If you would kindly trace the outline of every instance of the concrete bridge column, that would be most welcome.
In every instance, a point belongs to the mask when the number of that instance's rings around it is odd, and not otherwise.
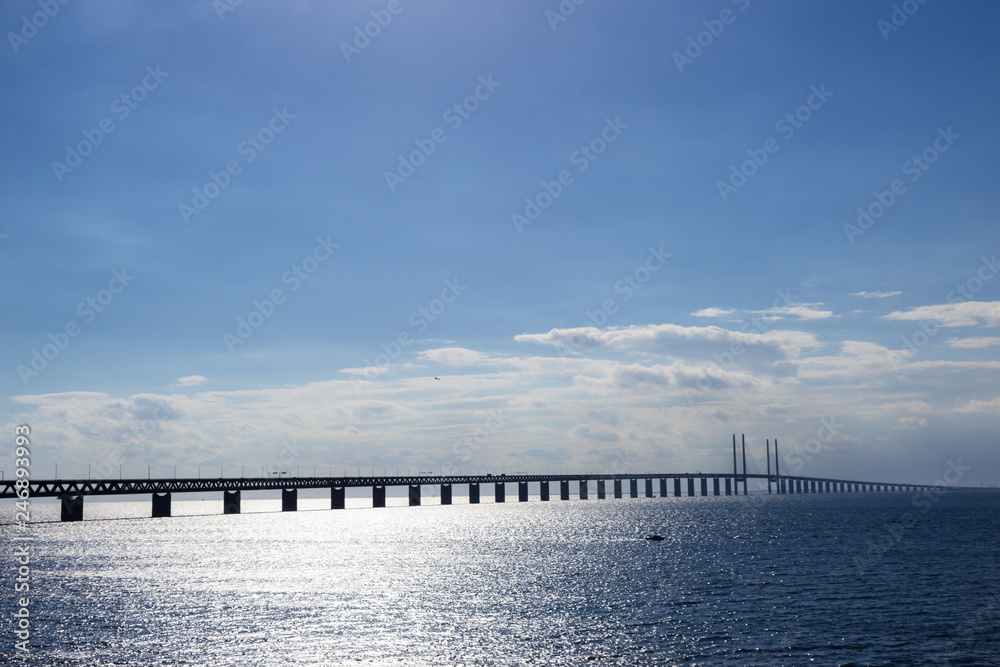
[[[294,489],[282,489],[282,511],[297,511],[297,489],[293,488]]]
[[[61,500],[61,521],[66,522],[79,521],[83,521],[83,495],[78,495],[64,494],[60,496]]]
[[[549,481],[540,481],[540,501],[549,501],[550,497]]]
[[[598,499],[606,499],[606,491],[605,480],[597,480],[597,495]]]
[[[708,481],[706,477],[702,477],[700,481],[701,491],[701,496],[708,496],[708,487],[707,483]]]
[[[653,483],[652,479],[648,478],[645,481],[645,495],[648,499],[653,497]]]
[[[795,493],[797,494],[801,494],[802,492],[802,480],[796,480],[794,481],[795,487]]]
[[[720,483],[718,477],[713,477],[713,496],[720,496]]]
[[[346,489],[343,487],[331,487],[331,509],[345,509],[345,503]]]
[[[638,498],[638,484],[637,479],[633,478],[629,480],[630,482],[630,498]]]
[[[518,498],[519,502],[528,502],[528,482],[518,482]]]
[[[681,489],[681,478],[673,478],[674,486],[674,496],[679,498],[682,494]]]
[[[469,483],[469,504],[476,504],[480,503],[480,483]]]
[[[452,505],[452,484],[441,484],[440,489],[441,505]]]
[[[505,482],[495,482],[495,503],[505,503]]]
[[[372,488],[373,508],[384,508],[386,505],[386,486],[373,486]]]
[[[812,480],[811,487],[811,492],[813,493],[817,493],[817,484],[815,480]]]
[[[621,499],[623,494],[622,493],[622,484],[621,479],[615,479],[613,486],[614,497],[617,499]]]
[[[582,501],[588,499],[588,480],[579,480],[579,497]]]
[[[421,485],[417,484],[415,485],[409,485],[409,506],[421,506]]]
[[[694,478],[687,478],[687,495],[690,497],[695,495],[695,491]]]
[[[660,497],[665,497],[668,495],[667,482],[666,478],[660,478],[659,482],[660,490]]]
[[[224,491],[224,505],[223,509],[225,514],[241,514],[241,493],[238,489],[234,491]]]
[[[727,476],[725,479],[725,495],[728,496],[732,495],[731,478]]]
[[[171,517],[171,493],[167,492],[165,493],[153,493],[152,498],[152,518]]]
[[[560,498],[565,501],[569,499],[570,495],[569,490],[569,480],[560,480]]]

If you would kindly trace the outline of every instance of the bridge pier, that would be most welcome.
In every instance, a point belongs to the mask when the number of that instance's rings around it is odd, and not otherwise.
[[[165,493],[153,493],[152,498],[152,518],[171,517],[171,495],[170,491]]]
[[[409,501],[409,506],[421,506],[421,486],[418,484],[415,485],[409,485],[408,491]]]
[[[811,493],[817,493],[817,484],[815,480],[812,480],[811,485]]]
[[[622,484],[621,479],[615,479],[613,485],[613,490],[614,498],[618,499],[622,499]]]
[[[282,489],[282,511],[297,511],[297,489],[293,488],[291,489]]]
[[[720,483],[718,477],[713,477],[713,496],[720,496]]]
[[[630,498],[638,498],[638,483],[637,479],[633,478],[628,481],[630,481],[630,488],[629,492],[630,494]]]
[[[64,494],[60,496],[61,500],[61,521],[66,522],[83,521],[83,495],[78,495]]]
[[[440,489],[441,505],[452,505],[452,484],[441,484]]]
[[[701,476],[700,482],[701,492],[701,496],[707,496],[708,494],[707,478]]]
[[[528,482],[518,482],[518,498],[519,502],[528,502]]]
[[[540,481],[540,501],[550,501],[550,496],[549,481]]]
[[[495,482],[495,503],[505,503],[505,482]]]
[[[560,499],[565,501],[569,499],[569,480],[560,480]]]
[[[597,495],[598,499],[606,499],[606,487],[605,480],[597,480]]]
[[[224,514],[241,514],[241,492],[239,489],[234,491],[224,491],[223,506]]]
[[[802,480],[795,480],[795,493],[797,494],[801,494],[802,492]]]
[[[731,482],[731,478],[727,476],[725,479],[725,496],[732,496]]]
[[[331,509],[345,509],[345,505],[346,491],[345,487],[331,487]]]
[[[687,494],[690,498],[695,495],[694,484],[694,478],[689,477],[687,480]]]
[[[579,480],[579,498],[582,500],[588,500],[588,482],[585,480]]]
[[[667,482],[666,478],[660,478],[659,482],[660,492],[660,497],[664,497],[668,496]]]
[[[469,483],[469,504],[480,504],[480,483]]]
[[[653,481],[650,477],[645,480],[645,495],[648,499],[653,497]]]
[[[681,478],[673,478],[674,486],[674,496],[679,498],[682,494],[681,489]]]
[[[386,507],[386,486],[373,486],[372,488],[373,508],[382,508]]]

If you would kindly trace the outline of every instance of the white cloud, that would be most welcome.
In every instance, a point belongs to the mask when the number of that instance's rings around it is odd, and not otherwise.
[[[971,349],[978,349],[998,345],[1000,345],[1000,337],[982,337],[960,338],[951,338],[945,341],[947,345],[954,348]]]
[[[487,355],[480,352],[459,347],[449,347],[423,351],[418,354],[420,358],[426,361],[447,366],[471,366],[487,362],[491,359]]]
[[[874,291],[872,292],[864,291],[849,293],[850,296],[855,296],[863,298],[886,298],[903,294],[902,291],[897,290],[895,291]]]
[[[717,326],[689,327],[672,324],[660,324],[599,329],[592,327],[583,327],[567,329],[553,329],[543,334],[522,334],[515,337],[515,341],[559,346],[574,351],[604,347],[611,350],[678,356],[692,353],[701,358],[710,357],[713,350],[717,352],[735,344],[750,347],[767,348],[779,353],[781,357],[794,357],[803,349],[819,347],[820,343],[812,333],[789,330],[770,330],[762,333],[734,331]]]
[[[208,378],[200,375],[193,375],[177,378],[177,386],[184,387],[201,385],[208,381]]]
[[[938,325],[947,327],[968,326],[1000,326],[1000,301],[985,302],[975,301],[966,301],[958,303],[922,306],[905,311],[896,311],[882,317],[881,319],[923,321],[936,321]]]
[[[776,307],[764,310],[746,311],[751,313],[763,315],[767,319],[781,320],[787,317],[796,318],[800,320],[808,320],[825,319],[833,317],[834,313],[829,310],[820,310],[812,307],[826,305],[821,303],[805,303],[788,306]]]
[[[924,427],[928,424],[927,419],[912,416],[896,419],[897,429],[913,430]]]
[[[732,314],[736,312],[735,309],[728,309],[713,307],[709,307],[691,313],[691,316],[711,318],[724,317]]]
[[[954,408],[953,412],[968,413],[981,412],[985,413],[1000,414],[1000,395],[987,401],[970,400],[969,402],[959,407]]]

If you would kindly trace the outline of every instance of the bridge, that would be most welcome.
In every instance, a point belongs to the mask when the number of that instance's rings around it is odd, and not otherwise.
[[[607,498],[607,482],[611,480],[613,498],[624,498],[624,482],[628,483],[628,498],[639,498],[641,481],[645,498],[654,497],[654,480],[658,482],[659,497],[694,495],[708,496],[710,479],[712,496],[739,494],[741,483],[743,496],[748,494],[747,482],[751,479],[767,480],[767,493],[788,494],[902,492],[941,489],[978,490],[978,487],[964,487],[865,481],[780,474],[776,440],[774,444],[774,472],[771,471],[771,446],[767,440],[767,473],[747,473],[745,444],[743,440],[742,472],[738,471],[735,434],[733,440],[733,471],[717,473],[639,473],[435,475],[248,478],[200,478],[93,480],[11,480],[0,482],[0,498],[20,498],[57,497],[61,499],[61,521],[82,521],[84,496],[152,494],[152,517],[170,517],[172,493],[223,492],[223,514],[240,514],[242,491],[281,490],[282,511],[296,511],[299,489],[331,489],[331,509],[345,509],[346,488],[370,487],[374,507],[385,507],[387,487],[408,487],[409,506],[420,506],[422,486],[440,486],[440,504],[451,505],[454,485],[468,485],[469,504],[480,503],[481,486],[493,484],[495,503],[505,503],[507,484],[517,484],[518,502],[528,502],[530,484],[537,484],[540,501],[550,501],[551,484],[558,483],[560,499],[570,500],[572,482],[581,500],[589,498],[590,482],[596,481],[597,499]]]

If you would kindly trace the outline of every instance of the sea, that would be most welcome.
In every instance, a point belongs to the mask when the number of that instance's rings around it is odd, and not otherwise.
[[[457,494],[451,507],[425,496],[423,506],[406,507],[406,499],[390,498],[390,507],[374,509],[365,498],[351,498],[346,510],[329,510],[329,498],[299,499],[299,512],[281,512],[279,499],[244,500],[242,515],[222,515],[221,500],[184,501],[174,494],[173,517],[150,519],[150,502],[86,502],[83,523],[58,523],[58,505],[35,502],[27,531],[15,526],[12,500],[0,506],[0,584],[3,588],[0,665],[111,665],[190,666],[325,665],[1000,665],[1000,491],[948,491],[939,496],[893,493],[561,500],[471,504]],[[14,551],[30,543],[29,592],[14,592],[20,566]],[[27,597],[30,639],[18,649],[20,597]]]

